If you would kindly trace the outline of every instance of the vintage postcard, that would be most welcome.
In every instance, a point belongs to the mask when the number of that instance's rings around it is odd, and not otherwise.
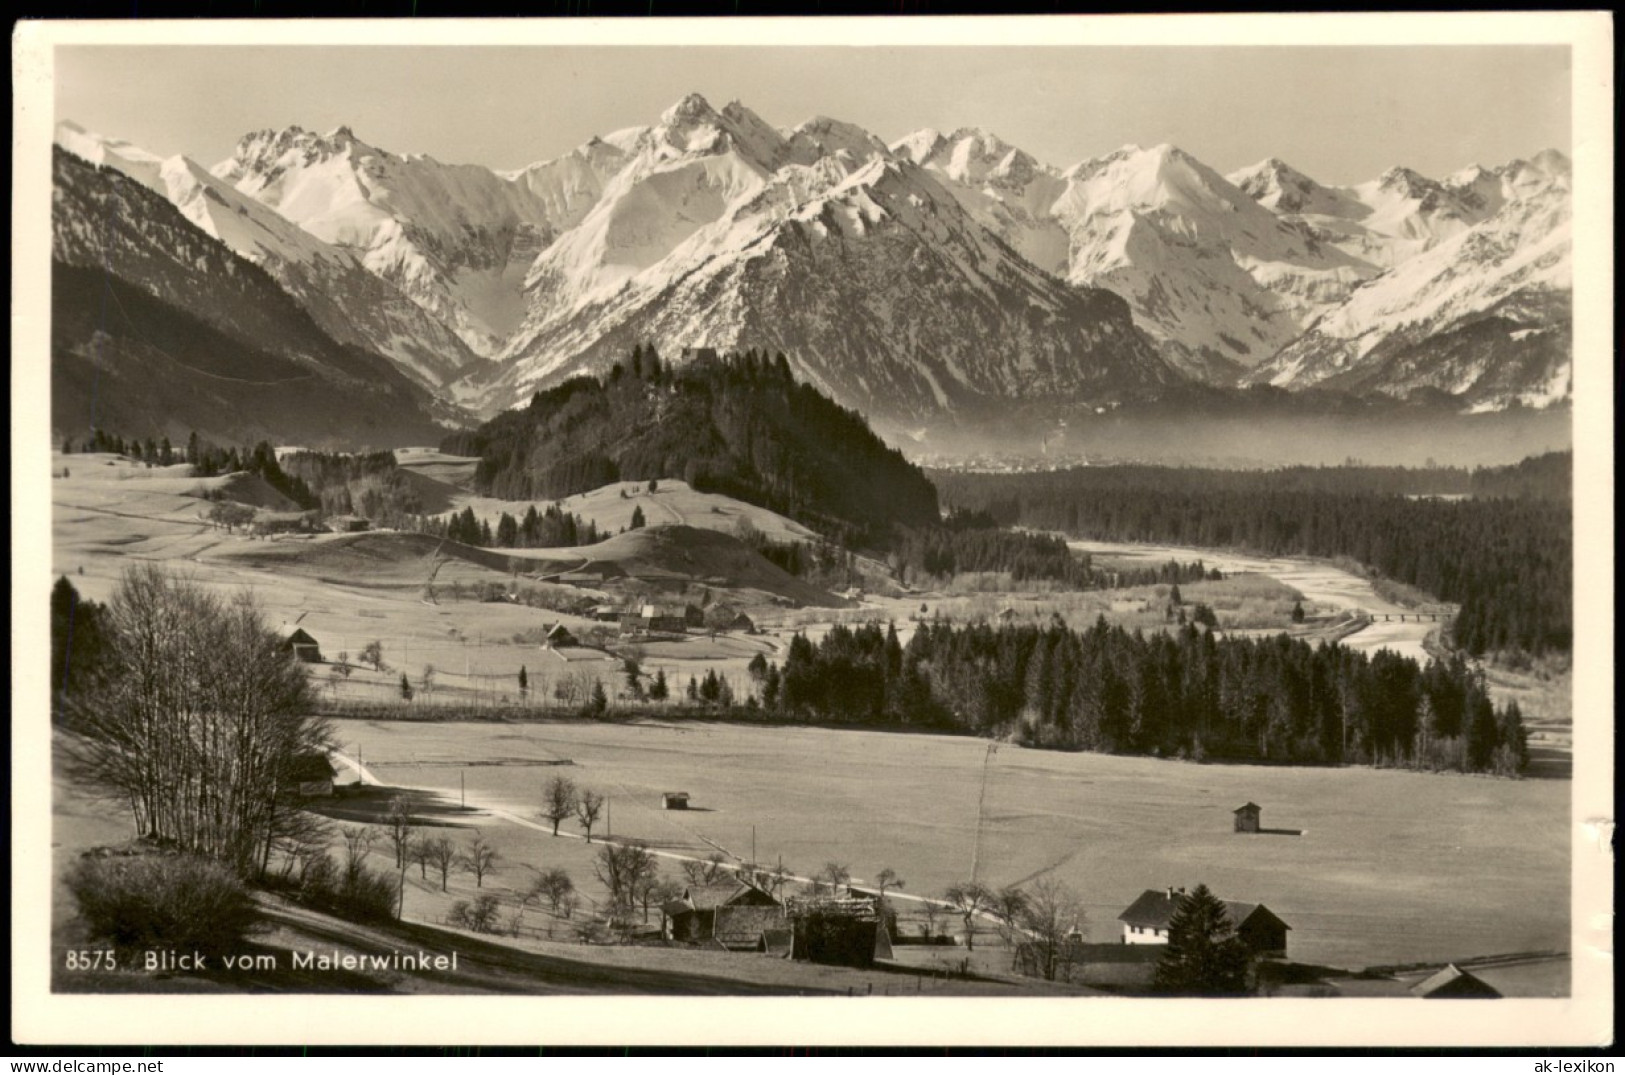
[[[1584,1046],[1612,1040],[1612,21],[1602,13],[1415,16],[20,24],[13,37],[13,1039],[29,1043],[1188,1045]]]

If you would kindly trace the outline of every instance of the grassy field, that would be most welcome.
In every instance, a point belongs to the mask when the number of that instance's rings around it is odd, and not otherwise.
[[[388,784],[459,790],[476,806],[533,819],[543,781],[557,771],[609,794],[612,832],[701,859],[717,849],[785,864],[806,875],[835,860],[863,879],[890,865],[907,881],[904,893],[932,895],[971,874],[1000,886],[1054,874],[1085,895],[1092,939],[1114,939],[1117,914],[1144,888],[1207,883],[1225,898],[1264,901],[1292,925],[1290,952],[1303,961],[1351,967],[1568,947],[1569,784],[1382,771],[1222,766],[998,748],[987,767],[986,811],[976,812],[988,744],[971,738],[688,722],[460,724],[339,721],[340,739]],[[344,678],[329,663],[312,669],[324,699],[360,701],[397,699],[402,670],[427,703],[517,702],[517,670],[526,666],[534,699],[595,677],[619,690],[619,660],[599,650],[544,651],[537,633],[560,620],[584,634],[590,621],[524,605],[444,599],[450,580],[471,584],[510,577],[476,562],[444,560],[402,544],[332,543],[333,556],[309,557],[310,539],[255,540],[201,523],[207,481],[100,457],[71,456],[71,477],[53,479],[53,566],[87,596],[105,601],[130,562],[163,561],[221,592],[251,586],[273,624],[297,622],[317,638],[328,660],[381,640],[387,670],[359,668]],[[647,673],[663,669],[675,689],[715,668],[744,695],[750,657],[780,654],[795,629],[817,636],[835,621],[894,620],[905,640],[923,604],[929,615],[1045,622],[1057,612],[1078,628],[1102,614],[1131,626],[1162,626],[1165,587],[1104,593],[914,593],[844,609],[747,608],[766,633],[643,643],[635,652]],[[1195,549],[1095,548],[1096,554],[1155,561],[1204,559],[1233,577],[1180,587],[1187,603],[1209,602],[1232,630],[1278,622],[1300,594],[1311,618],[1306,637],[1355,608],[1398,611],[1361,579],[1330,565],[1230,556]],[[1572,742],[1566,672],[1490,670],[1493,689],[1526,705],[1539,775],[1562,775]],[[593,897],[592,848],[486,812],[456,819],[480,826],[507,858],[495,884],[507,891],[538,867],[563,864]],[[434,923],[472,879],[453,879],[451,894],[408,877],[407,916]],[[1304,830],[1301,836],[1234,836],[1229,811],[1249,799],[1265,806],[1267,826]],[[1348,644],[1420,648],[1426,626],[1374,623]],[[672,483],[668,499],[691,525],[717,505]],[[661,790],[690,791],[697,809],[682,815],[657,809]],[[95,812],[69,803],[70,823],[118,830]],[[462,462],[426,459],[424,472],[451,480]],[[631,510],[614,489],[596,494],[606,511]],[[426,603],[422,586],[433,575],[443,600]]]
[[[1002,744],[986,765],[986,806],[978,834],[977,800],[988,744],[965,738],[805,728],[682,723],[424,724],[339,721],[339,738],[385,783],[466,790],[469,801],[534,818],[543,782],[558,771],[608,794],[613,835],[704,858],[716,848],[747,858],[783,862],[805,876],[836,860],[863,880],[890,866],[906,879],[908,894],[935,895],[972,872],[993,885],[1023,883],[1051,873],[1085,895],[1092,939],[1108,942],[1119,934],[1115,917],[1142,889],[1205,882],[1225,898],[1265,902],[1293,926],[1289,949],[1296,960],[1347,967],[1565,948],[1568,936],[1567,782],[1513,781],[1386,771],[1195,765],[1147,759],[1039,752]],[[518,869],[564,863],[576,877],[592,877],[585,845],[510,824],[489,831]],[[1249,799],[1266,807],[1266,826],[1302,830],[1302,835],[1236,835],[1231,830],[1231,809]],[[688,790],[696,809],[687,813],[661,811],[659,793]]]
[[[268,893],[256,897],[265,918],[243,951],[280,960],[275,971],[168,975],[139,971],[69,971],[53,959],[53,989],[62,992],[121,993],[202,993],[273,992],[453,994],[601,994],[971,996],[1079,995],[1094,990],[1009,978],[1004,956],[992,951],[972,969],[992,974],[968,978],[942,973],[950,964],[909,958],[866,970],[773,959],[750,953],[582,942],[577,930],[603,892],[593,879],[591,863],[598,848],[579,839],[517,839],[534,831],[498,819],[487,811],[414,795],[412,808],[421,832],[432,826],[461,843],[477,830],[504,848],[505,857],[480,889],[466,873],[453,872],[444,893],[433,870],[426,881],[414,865],[402,876],[404,921],[362,925],[310,910]],[[132,836],[127,807],[65,777],[59,736],[52,811],[53,895],[51,933],[54,952],[92,947],[62,877],[70,863],[88,848],[124,846]],[[318,972],[291,968],[291,952],[378,954],[421,949],[432,954],[458,954],[457,971]],[[584,910],[571,920],[556,916],[534,903],[520,910],[517,897],[540,864],[566,867],[582,888]],[[518,910],[518,935],[484,936],[451,927],[444,921],[453,903],[484,891],[501,897],[505,925]],[[369,787],[371,794],[332,800],[320,809],[336,826],[376,820],[390,792]],[[392,853],[379,845],[366,856],[372,869],[393,875]],[[678,876],[671,863],[665,865],[667,876]]]

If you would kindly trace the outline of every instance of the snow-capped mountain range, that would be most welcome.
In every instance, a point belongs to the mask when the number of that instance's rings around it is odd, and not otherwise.
[[[1226,177],[1175,147],[1130,147],[1060,170],[982,130],[920,131],[888,145],[858,126],[822,117],[780,130],[735,101],[720,110],[691,94],[648,125],[602,135],[563,157],[506,173],[374,148],[343,127],[322,136],[299,128],[251,133],[211,169],[62,124],[57,142],[78,155],[124,172],[171,201],[197,226],[271,273],[333,338],[373,348],[443,396],[485,415],[524,402],[533,391],[576,373],[601,370],[642,340],[672,358],[698,347],[782,349],[806,379],[864,413],[907,421],[1031,402],[1100,407],[1155,395],[1182,382],[1328,387],[1398,396],[1426,388],[1478,408],[1554,403],[1568,396],[1569,162],[1553,150],[1496,168],[1473,166],[1437,182],[1400,167],[1357,187],[1327,187],[1272,158]]]

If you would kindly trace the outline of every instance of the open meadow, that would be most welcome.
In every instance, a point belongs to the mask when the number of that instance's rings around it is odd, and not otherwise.
[[[845,863],[860,880],[891,866],[906,880],[905,894],[931,895],[972,876],[999,887],[1053,875],[1084,895],[1091,939],[1106,942],[1120,935],[1116,917],[1143,889],[1206,883],[1224,898],[1266,903],[1293,927],[1288,949],[1295,960],[1348,967],[1566,948],[1568,939],[1568,782],[1431,775],[1391,770],[1199,765],[1149,759],[1036,751],[960,737],[697,722],[424,723],[335,721],[339,740],[381,783],[466,791],[467,802],[531,819],[538,829],[496,819],[486,833],[520,869],[562,864],[591,887],[590,851],[577,839],[552,839],[537,816],[544,781],[558,773],[609,795],[609,831],[673,853],[703,858],[718,850],[743,858],[783,864],[806,877],[830,861]],[[1234,834],[1230,811],[1247,800],[1263,805],[1267,827],[1302,833]],[[662,811],[661,791],[689,791],[695,810]]]

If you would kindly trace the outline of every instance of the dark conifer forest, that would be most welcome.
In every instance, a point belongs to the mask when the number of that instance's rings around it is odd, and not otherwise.
[[[1002,737],[1035,747],[1248,762],[1311,764],[1355,763],[1515,774],[1528,763],[1526,735],[1517,703],[1496,709],[1481,676],[1459,656],[1423,666],[1384,649],[1371,656],[1333,643],[1316,646],[1287,637],[1221,639],[1193,625],[1174,633],[1127,631],[1101,621],[1081,632],[1057,620],[1046,626],[920,624],[905,648],[893,628],[835,626],[817,643],[796,635],[782,664],[770,664],[760,677],[763,706],[786,717],[824,722],[915,726]]]
[[[1569,455],[1565,453],[1536,458],[1514,467],[1475,472],[1468,478],[1475,495],[1463,500],[1393,492],[1423,478],[1398,478],[1390,468],[1301,468],[1256,472],[1130,466],[1090,467],[1026,474],[933,473],[946,504],[986,512],[1002,524],[1058,531],[1081,538],[1241,549],[1266,554],[1349,558],[1462,608],[1453,625],[1453,643],[1474,655],[1498,651],[1567,652],[1572,644],[1572,523],[1567,479]]]

